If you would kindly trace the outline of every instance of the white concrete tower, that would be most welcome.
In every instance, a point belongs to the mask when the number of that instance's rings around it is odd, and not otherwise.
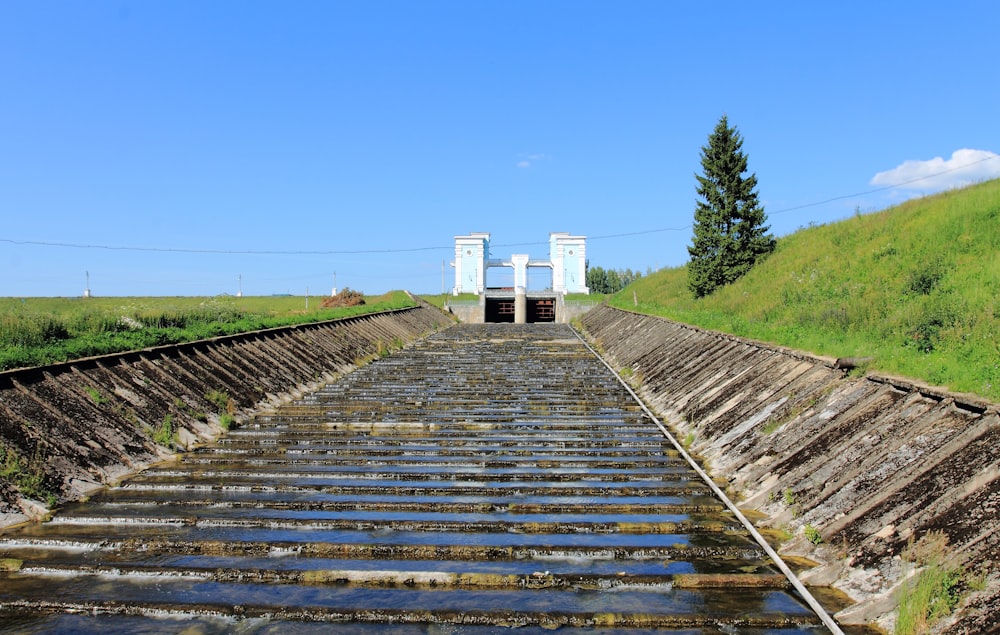
[[[553,291],[560,294],[575,293],[589,294],[589,289],[586,285],[586,237],[562,232],[552,232],[550,236],[550,260],[552,264],[552,281]]]
[[[452,264],[455,269],[455,284],[453,290],[453,296],[462,293],[469,293],[482,294],[485,288],[486,264],[489,257],[489,247],[490,233],[474,232],[464,236],[455,236],[455,259]]]

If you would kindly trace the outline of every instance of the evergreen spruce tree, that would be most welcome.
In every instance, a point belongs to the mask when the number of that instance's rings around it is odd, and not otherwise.
[[[696,175],[698,200],[695,208],[692,245],[688,248],[690,259],[688,266],[688,286],[696,298],[711,294],[716,288],[731,283],[747,273],[755,264],[775,249],[776,240],[768,232],[765,212],[758,200],[756,175],[743,176],[747,171],[748,160],[742,149],[743,140],[737,129],[729,126],[727,116],[723,115],[701,151],[702,175]]]

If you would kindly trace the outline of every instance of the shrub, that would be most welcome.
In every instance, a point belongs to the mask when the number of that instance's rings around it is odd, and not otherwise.
[[[940,259],[934,259],[925,263],[921,263],[918,269],[912,272],[909,277],[906,288],[908,292],[920,295],[929,295],[938,284],[944,275],[944,268],[941,263]]]

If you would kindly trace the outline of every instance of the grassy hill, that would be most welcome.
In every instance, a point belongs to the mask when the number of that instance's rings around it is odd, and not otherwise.
[[[612,305],[831,357],[874,357],[869,368],[1000,401],[1000,179],[958,190],[914,200],[877,213],[861,214],[841,222],[807,228],[779,240],[776,251],[743,279],[700,300],[693,299],[687,288],[686,267],[664,270],[641,279],[609,300]]]

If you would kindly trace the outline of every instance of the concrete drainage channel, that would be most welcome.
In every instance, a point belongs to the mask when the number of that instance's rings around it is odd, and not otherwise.
[[[828,630],[735,516],[692,469],[629,392],[565,325],[462,325],[444,330],[275,411],[261,414],[217,442],[137,476],[82,503],[68,506],[48,523],[27,526],[1,535],[0,632],[125,632],[190,629],[184,632],[327,632],[330,622],[349,623],[354,632],[493,632],[498,627],[521,627],[529,633],[558,627],[620,633],[654,628],[687,633],[822,633]]]

